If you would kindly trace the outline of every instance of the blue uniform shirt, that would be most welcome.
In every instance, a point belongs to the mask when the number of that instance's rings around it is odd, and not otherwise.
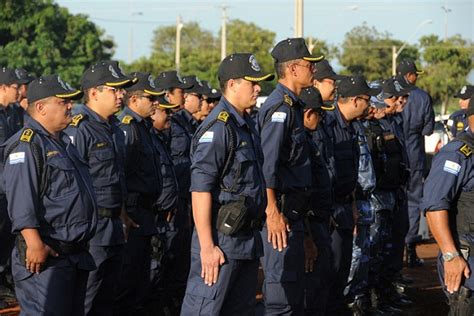
[[[10,138],[3,146],[4,152],[9,154],[6,160],[3,175],[8,203],[8,210],[12,223],[12,232],[17,233],[26,228],[37,228],[40,235],[46,242],[50,239],[65,242],[87,242],[94,236],[97,220],[97,206],[95,196],[86,163],[82,159],[66,134],[61,133],[59,140],[54,139],[38,122],[30,118],[23,129]],[[42,175],[38,174],[37,163],[33,151],[36,145],[39,149],[39,154],[43,162]],[[31,138],[25,137],[25,129],[32,129],[34,134]],[[25,141],[18,141],[24,137]],[[17,144],[12,151],[11,147]],[[45,182],[41,180],[44,176]]]
[[[152,132],[153,136],[153,143],[155,147],[159,153],[160,157],[160,161],[162,182],[162,190],[157,201],[158,206],[163,210],[168,211],[173,211],[176,207],[178,191],[178,186],[176,176],[174,170],[172,159],[168,150],[165,142],[163,133],[153,128],[151,132]]]
[[[261,166],[263,157],[260,145],[260,139],[255,129],[251,118],[245,112],[242,118],[228,101],[223,96],[219,103],[198,129],[193,139],[191,154],[192,165],[191,170],[191,192],[211,192],[213,201],[213,217],[217,217],[217,207],[239,199],[239,197],[245,197],[250,218],[257,218],[264,210],[266,203],[265,185]],[[230,259],[252,259],[262,255],[262,244],[259,232],[238,233],[234,236],[227,236],[214,230],[215,242]],[[231,144],[235,146],[234,158],[228,171],[222,179],[222,173],[227,160]],[[223,110],[230,114],[227,123],[218,120],[208,128],[211,122],[216,119]],[[192,251],[199,254],[199,242],[195,231],[192,242]],[[236,140],[232,141],[232,134],[226,129],[226,123],[234,130]],[[208,129],[203,134],[202,129]],[[222,187],[228,189],[223,191]]]
[[[102,120],[97,113],[86,106],[82,106],[70,125],[65,131],[69,136],[83,160],[88,163],[97,199],[98,207],[108,209],[121,209],[126,197],[126,190],[124,168],[125,151],[124,136],[123,132],[118,128],[118,121],[115,116],[111,116],[108,121]],[[105,218],[99,217],[96,234],[90,243],[91,245],[104,246],[118,245],[124,243],[124,238],[121,220],[118,218]]]
[[[431,135],[434,128],[434,112],[431,98],[428,93],[421,89],[417,88],[411,91],[406,105],[402,113],[403,121],[404,139],[409,160],[409,166],[411,170],[424,170],[426,161],[425,157],[424,136]]]
[[[451,210],[457,200],[458,195],[461,191],[470,192],[474,190],[474,154],[466,155],[461,150],[465,143],[455,139],[444,146],[441,149],[434,157],[429,175],[424,183],[423,194],[423,199],[420,208],[424,211]],[[469,130],[465,133],[469,133],[471,137],[474,137],[473,132]],[[473,236],[470,237],[472,243],[474,240]]]
[[[324,122],[325,129],[332,144],[334,155],[336,171],[335,192],[336,195],[341,197],[346,196],[352,193],[356,187],[358,178],[359,152],[356,135],[352,125],[344,120],[339,110],[338,106],[336,106],[335,110],[327,113]]]
[[[189,196],[190,176],[189,168],[191,164],[190,159],[190,150],[192,137],[198,126],[198,122],[193,117],[191,113],[185,109],[182,109],[171,116],[171,123],[169,139],[169,144],[171,156],[172,157],[179,188],[179,194],[183,197],[187,198]]]
[[[448,126],[452,136],[455,137],[459,133],[463,132],[466,128],[468,125],[466,111],[462,109],[451,114],[447,122],[447,126]]]
[[[160,169],[160,157],[153,143],[153,137],[150,131],[152,126],[151,121],[140,116],[128,107],[125,107],[119,117],[120,123],[119,127],[124,132],[126,153],[125,164],[126,186],[129,193],[136,193],[157,198],[161,191],[162,187]]]
[[[312,182],[311,169],[311,164],[309,154],[309,150],[303,122],[303,108],[295,94],[283,85],[279,83],[263,104],[259,111],[258,118],[258,125],[262,142],[262,146],[264,157],[263,171],[267,188],[275,189],[281,192],[286,192],[292,189],[309,188]]]

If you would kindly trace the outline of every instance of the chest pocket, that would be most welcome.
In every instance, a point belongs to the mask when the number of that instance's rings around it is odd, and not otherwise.
[[[187,131],[182,127],[177,125],[174,125],[175,129],[172,133],[171,137],[171,151],[173,156],[181,157],[182,156],[188,156],[189,154],[190,147],[191,141],[191,137]]]
[[[112,148],[108,148],[104,149],[96,150],[90,155],[92,156],[96,159],[100,161],[107,161],[113,159],[115,155],[114,156],[114,152]]]
[[[300,131],[292,134],[291,137],[291,147],[288,160],[290,164],[292,164],[296,163],[301,156],[305,149],[306,143],[306,137],[303,130]]]
[[[254,174],[256,170],[255,166],[257,162],[257,158],[254,151],[249,147],[237,149],[235,153],[235,159],[230,173],[226,175],[223,182],[224,182],[225,187],[224,191],[227,191],[235,193],[241,193],[244,188],[254,182],[258,174]]]
[[[68,158],[62,157],[55,157],[50,159],[46,161],[47,182],[48,186],[46,190],[46,195],[53,198],[62,197],[66,196],[75,192],[77,192],[78,188],[77,184],[74,179],[75,173],[75,169],[72,163]]]
[[[355,162],[355,156],[353,142],[352,140],[347,140],[341,142],[336,145],[334,155],[338,181],[339,182],[353,181],[356,174],[356,170],[354,170]]]

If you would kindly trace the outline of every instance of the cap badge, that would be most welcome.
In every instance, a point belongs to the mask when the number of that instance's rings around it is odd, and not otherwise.
[[[21,79],[21,74],[19,70],[18,69],[14,69],[16,70],[14,71],[17,78],[20,79]]]
[[[460,94],[465,94],[466,90],[467,90],[467,86],[463,86],[460,92]]]
[[[402,88],[399,82],[398,81],[394,81],[394,86],[397,92],[399,92],[403,89]]]
[[[151,75],[149,75],[148,78],[149,84],[152,88],[156,88],[155,84]]]
[[[59,77],[61,76],[58,76],[57,79],[58,82],[64,90],[72,90],[72,87],[71,89],[69,88],[68,87],[64,81]]]
[[[251,68],[255,71],[260,71],[261,69],[254,55],[251,55],[249,58],[249,62],[251,66]]]
[[[109,68],[108,69],[113,77],[115,78],[119,78],[119,76],[116,71],[111,64],[110,66],[109,64]]]

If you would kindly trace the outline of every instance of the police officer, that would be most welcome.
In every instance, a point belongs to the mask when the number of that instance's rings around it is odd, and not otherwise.
[[[19,92],[19,86],[23,85],[25,81],[19,77],[17,72],[13,69],[2,67],[0,70],[0,144],[4,142],[14,134],[22,127],[17,124],[15,112],[12,107],[14,103],[18,100]],[[15,236],[11,234],[11,223],[7,211],[7,202],[3,190],[1,190],[0,199],[0,306],[5,305],[4,301],[9,301],[14,298],[13,287],[8,280],[11,276],[9,262],[11,253],[14,243]]]
[[[335,226],[332,232],[332,248],[334,256],[334,265],[336,272],[336,277],[331,287],[327,315],[340,314],[345,306],[343,293],[350,270],[354,227],[358,217],[358,211],[355,203],[354,194],[356,187],[358,171],[359,153],[356,135],[351,122],[360,117],[366,112],[369,105],[370,96],[378,94],[379,89],[373,89],[368,86],[363,76],[350,76],[340,81],[338,85],[338,92],[339,96],[335,110],[327,113],[324,126],[333,146],[336,172],[335,189],[336,194],[333,215]]]
[[[425,182],[423,200],[421,207],[426,213],[428,224],[440,248],[440,253],[438,257],[438,271],[443,289],[448,297],[450,306],[450,315],[472,315],[474,311],[474,297],[472,293],[474,286],[472,272],[474,265],[474,258],[472,254],[473,236],[472,225],[473,221],[472,208],[474,200],[474,102],[471,97],[466,113],[468,120],[468,127],[465,133],[461,133],[453,140],[442,148],[438,154],[434,157],[430,173]]]
[[[474,93],[474,86],[468,85],[463,87],[454,97],[459,98],[459,105],[461,109],[451,114],[447,122],[447,125],[451,134],[451,137],[456,137],[457,134],[463,131],[467,126],[467,119],[466,110],[468,107],[469,101]]]
[[[13,104],[12,108],[15,110],[16,114],[15,120],[20,129],[23,126],[24,118],[25,113],[26,115],[26,110],[28,106],[28,100],[26,99],[27,89],[28,84],[36,78],[26,70],[22,68],[19,68],[14,70],[17,75],[23,82],[19,85],[19,95],[16,103]]]
[[[418,70],[415,64],[412,60],[405,59],[397,65],[397,73],[400,83],[403,87],[410,86],[415,86],[411,92],[406,106],[402,113],[404,136],[409,161],[410,175],[407,192],[408,203],[409,229],[406,236],[407,252],[407,264],[411,267],[421,266],[424,262],[416,256],[416,244],[421,240],[421,236],[418,234],[420,226],[420,214],[419,203],[422,197],[423,185],[423,177],[426,161],[424,146],[424,136],[431,135],[434,127],[434,112],[431,98],[428,93],[416,86],[418,76],[424,72]]]
[[[158,89],[165,90],[165,99],[171,104],[177,104],[180,106],[176,110],[182,109],[185,101],[184,96],[184,89],[191,88],[191,84],[185,84],[180,77],[176,71],[166,71],[159,74],[155,80],[155,84]]]
[[[332,255],[330,234],[329,227],[331,211],[334,200],[333,183],[334,179],[333,175],[327,167],[327,163],[324,159],[319,146],[312,138],[312,133],[317,129],[327,110],[334,110],[334,107],[328,107],[324,105],[321,94],[314,87],[310,87],[303,90],[298,98],[305,104],[304,109],[304,123],[306,136],[309,144],[311,161],[313,193],[311,199],[311,210],[307,213],[306,223],[308,230],[306,234],[312,238],[305,238],[306,249],[305,258],[305,313],[309,315],[325,315],[326,308],[329,292],[329,285],[334,277],[334,272],[332,264],[333,259]]]
[[[172,290],[175,288],[172,282],[173,278],[175,258],[173,250],[176,246],[172,244],[176,239],[177,230],[174,224],[173,218],[176,213],[177,202],[178,198],[178,184],[173,165],[172,159],[164,137],[163,131],[170,128],[170,116],[173,109],[180,106],[177,104],[171,104],[160,95],[153,115],[151,117],[153,122],[153,126],[151,130],[153,143],[160,155],[160,167],[162,179],[162,190],[157,201],[157,213],[155,213],[155,224],[158,230],[158,235],[152,237],[152,254],[151,269],[152,273],[151,290],[151,299],[154,305],[166,314],[166,310],[173,315],[179,314],[179,308],[173,300]]]
[[[84,315],[84,302],[88,273],[95,268],[94,262],[87,250],[87,243],[93,237],[97,221],[97,209],[95,196],[87,167],[68,136],[61,131],[71,122],[72,100],[81,96],[81,91],[73,89],[56,75],[41,77],[30,83],[27,98],[29,102],[28,111],[30,118],[23,129],[9,139],[2,147],[5,160],[4,172],[5,190],[8,202],[8,212],[12,222],[12,231],[17,234],[17,243],[12,255],[12,270],[17,298],[23,315],[57,314],[62,315]]]
[[[123,96],[123,86],[132,81],[122,73],[116,61],[101,61],[87,68],[82,77],[81,84],[85,94],[85,104],[73,118],[71,123],[64,133],[68,134],[83,160],[88,163],[98,203],[98,221],[96,233],[89,243],[89,250],[95,261],[97,269],[89,274],[86,297],[85,312],[89,315],[112,315],[114,302],[122,264],[122,254],[125,241],[122,224],[129,226],[136,225],[129,219],[125,209],[126,193],[124,168],[125,150],[124,133],[118,128],[118,121],[114,114],[120,110]]]
[[[368,120],[372,119],[374,115],[374,111],[372,107],[368,107],[365,113],[360,117],[352,122],[357,137],[359,152],[358,177],[355,194],[356,205],[359,215],[356,224],[356,230],[354,236],[352,255],[352,260],[348,282],[344,292],[350,308],[354,315],[360,315],[367,311],[370,303],[370,296],[368,292],[369,270],[370,246],[370,227],[374,220],[374,213],[369,201],[371,195],[375,187],[376,182],[375,173],[366,135],[366,129],[368,124]]]
[[[245,110],[255,105],[260,91],[259,81],[272,80],[274,76],[262,72],[254,56],[246,53],[236,53],[226,57],[219,66],[218,76],[224,96],[218,105],[198,129],[193,139],[191,177],[191,186],[195,229],[193,235],[191,258],[191,268],[182,308],[181,315],[255,315],[255,297],[258,275],[258,258],[263,254],[258,222],[265,205],[265,192],[264,179],[261,166],[263,157],[260,145],[260,140],[253,123]]]
[[[304,283],[304,235],[303,218],[309,206],[310,189],[312,185],[310,154],[303,123],[303,104],[297,99],[303,88],[311,87],[313,80],[314,63],[324,57],[315,57],[310,54],[303,38],[289,38],[278,43],[271,52],[278,77],[278,84],[259,110],[258,121],[264,157],[263,173],[264,173],[267,193],[266,224],[262,232],[265,254],[261,261],[265,276],[264,287],[265,314],[303,313]]]
[[[136,79],[133,84],[127,87],[124,99],[126,106],[119,116],[120,123],[119,127],[125,134],[125,172],[127,192],[127,200],[126,204],[128,216],[139,226],[130,230],[125,248],[122,276],[120,280],[119,291],[120,293],[116,300],[116,313],[126,315],[137,313],[142,309],[147,294],[150,281],[151,237],[157,234],[157,229],[154,223],[154,216],[156,209],[156,203],[162,189],[160,166],[160,156],[153,144],[153,136],[150,131],[152,127],[150,116],[154,113],[157,102],[157,97],[160,93],[149,76],[141,73],[132,74]]]
[[[320,91],[322,98],[323,102],[334,101],[336,94],[336,82],[344,78],[344,76],[339,75],[335,73],[333,69],[327,60],[323,60],[316,63],[315,66],[315,71],[313,85]]]

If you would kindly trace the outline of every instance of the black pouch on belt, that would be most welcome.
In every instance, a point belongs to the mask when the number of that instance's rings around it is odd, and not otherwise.
[[[285,193],[281,195],[281,212],[288,218],[294,220],[298,220],[305,216],[309,210],[310,206],[310,202],[311,192],[309,191],[290,191],[292,192]]]
[[[240,231],[246,222],[248,213],[248,209],[245,202],[245,197],[239,197],[238,201],[233,201],[221,206],[218,211],[217,220],[216,226],[217,230],[226,235],[232,235]]]

